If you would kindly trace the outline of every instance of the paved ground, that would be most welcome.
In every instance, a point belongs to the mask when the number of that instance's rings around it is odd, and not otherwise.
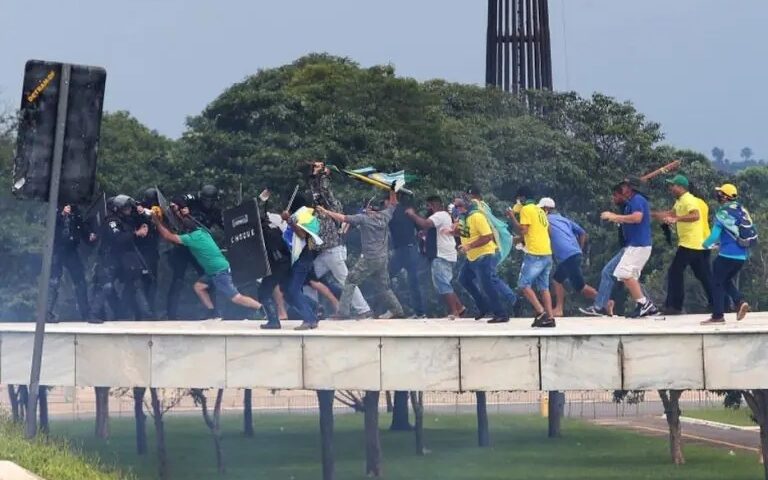
[[[301,322],[291,321],[283,322],[283,330],[260,330],[261,321],[185,321],[109,322],[99,325],[76,322],[64,322],[57,324],[46,325],[46,331],[52,333],[129,335],[136,334],[165,335],[285,336],[422,337],[521,336],[545,337],[549,336],[592,335],[631,335],[735,333],[768,333],[768,312],[753,312],[743,321],[737,322],[729,315],[725,324],[716,326],[701,326],[700,321],[706,319],[708,315],[681,315],[662,320],[651,318],[642,319],[575,317],[558,319],[557,328],[543,329],[530,328],[530,319],[512,319],[509,323],[493,325],[468,319],[451,320],[445,319],[334,321],[322,321],[318,329],[310,331],[296,331],[292,329]],[[34,323],[17,322],[13,323],[0,323],[0,332],[34,332]]]
[[[684,440],[688,442],[694,442],[712,445],[733,450],[749,451],[759,455],[760,444],[759,433],[753,430],[733,429],[727,429],[698,424],[684,423],[682,428]],[[630,430],[649,435],[661,437],[667,437],[668,431],[666,420],[659,415],[653,416],[625,417],[621,418],[600,418],[592,420],[592,423],[613,428],[618,428]]]

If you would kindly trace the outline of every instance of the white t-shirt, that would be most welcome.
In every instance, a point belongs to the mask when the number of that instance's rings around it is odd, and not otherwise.
[[[451,231],[453,222],[449,213],[445,211],[439,211],[430,216],[429,219],[435,226],[437,234],[437,257],[453,262],[457,262],[457,253],[455,240]]]

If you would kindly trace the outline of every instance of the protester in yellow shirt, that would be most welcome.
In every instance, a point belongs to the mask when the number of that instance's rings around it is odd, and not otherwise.
[[[711,270],[709,258],[709,251],[702,246],[703,242],[708,236],[710,230],[708,220],[709,208],[703,200],[690,193],[690,184],[687,177],[679,174],[670,179],[666,180],[670,192],[676,200],[671,211],[654,212],[654,217],[667,224],[676,226],[678,241],[678,247],[674,258],[668,270],[667,287],[667,298],[665,304],[665,311],[667,315],[681,314],[683,310],[684,296],[684,273],[686,268],[690,266],[695,276],[700,282],[711,306],[712,301],[711,292]]]
[[[517,202],[523,205],[519,210],[520,220],[516,218],[514,210],[510,209],[507,213],[513,225],[523,236],[525,244],[525,251],[518,282],[518,286],[537,314],[531,327],[556,327],[552,311],[552,299],[549,289],[550,275],[552,267],[552,252],[549,234],[549,224],[546,212],[535,203],[530,189],[522,186],[517,193]],[[541,301],[537,296],[536,291],[540,293]]]
[[[459,282],[470,294],[475,302],[478,312],[475,318],[477,320],[491,316],[489,323],[504,323],[509,321],[509,313],[502,303],[501,299],[505,291],[511,291],[497,274],[498,256],[492,228],[484,213],[469,198],[462,197],[454,199],[454,211],[460,218],[455,230],[460,238],[461,244],[459,248],[460,253],[466,254],[467,258],[459,274]]]

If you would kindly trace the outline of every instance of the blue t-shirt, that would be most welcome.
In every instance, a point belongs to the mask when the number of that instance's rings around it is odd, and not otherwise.
[[[643,195],[636,193],[624,204],[624,214],[629,215],[636,212],[642,212],[643,216],[641,222],[636,224],[624,223],[622,226],[626,247],[643,247],[652,246],[650,208],[648,201]]]
[[[580,226],[571,220],[556,213],[550,213],[548,216],[549,223],[550,237],[553,254],[557,262],[561,262],[577,254],[583,254],[578,241],[578,237],[584,234],[585,230]]]

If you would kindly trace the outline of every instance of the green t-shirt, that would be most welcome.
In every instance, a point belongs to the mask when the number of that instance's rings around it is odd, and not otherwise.
[[[202,228],[199,228],[191,233],[179,235],[182,244],[187,247],[207,275],[214,275],[230,269],[230,265],[210,234]]]

